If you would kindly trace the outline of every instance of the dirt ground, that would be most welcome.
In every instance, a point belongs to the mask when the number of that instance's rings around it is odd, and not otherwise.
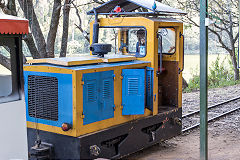
[[[209,125],[208,145],[209,149],[208,150],[209,160],[240,160],[240,140],[239,121],[235,122],[232,122],[233,119],[239,120],[238,119],[240,112],[238,112],[233,115],[214,122]],[[160,143],[156,145],[146,149],[138,152],[125,158],[127,159],[148,160],[200,160],[200,144],[199,133],[200,135],[199,129],[196,130],[191,132]],[[233,127],[230,123],[231,123],[237,126]]]
[[[134,154],[126,158],[127,159],[150,160],[200,160],[200,150],[199,143],[200,145],[199,134],[199,129],[190,134],[177,137],[170,140],[165,141],[161,143]],[[214,134],[210,130],[208,142],[209,151],[208,149],[209,160],[240,160],[240,139],[239,134],[228,132],[224,132],[218,135]]]
[[[208,131],[208,152],[209,160],[240,160],[240,110],[216,121],[209,124]],[[200,160],[200,138],[199,140],[200,134],[199,129],[195,129],[194,131],[187,133],[165,141],[131,155],[124,158],[126,159],[149,160]],[[213,99],[215,99],[218,93],[224,96],[224,92],[229,92],[234,93],[234,90],[238,90],[235,92],[239,92],[240,84],[232,87],[226,87],[223,89],[213,89],[209,91],[209,93],[213,92],[214,94]],[[240,102],[236,102],[235,106],[236,105],[240,105]],[[240,95],[239,94],[232,95],[236,97]],[[210,97],[209,101],[212,101]],[[193,96],[193,94],[190,95]]]

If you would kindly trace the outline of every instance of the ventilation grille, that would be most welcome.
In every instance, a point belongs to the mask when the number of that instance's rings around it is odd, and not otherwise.
[[[148,75],[147,78],[147,90],[150,94],[151,88],[151,75]]]
[[[139,80],[138,78],[129,78],[128,81],[128,93],[129,95],[134,94],[138,94],[138,90]]]
[[[111,84],[109,80],[105,80],[104,82],[103,93],[103,98],[110,98],[111,96]]]
[[[87,91],[88,101],[91,102],[95,102],[96,100],[96,91],[97,93],[96,88],[97,90],[96,86],[96,82],[94,80],[94,83],[88,83],[87,86]]]
[[[40,76],[31,75],[29,76],[28,77],[28,113],[30,117],[38,118],[43,119],[49,120],[58,121],[58,79],[54,77]]]

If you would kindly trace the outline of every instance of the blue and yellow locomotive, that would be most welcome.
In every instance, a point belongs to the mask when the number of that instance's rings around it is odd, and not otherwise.
[[[89,159],[101,157],[106,158],[118,158],[139,150],[181,133],[182,76],[183,64],[183,23],[172,18],[158,18],[167,13],[185,14],[183,12],[154,1],[126,0],[112,0],[87,13],[95,16],[95,21],[90,24],[91,55],[78,57],[53,58],[30,60],[24,67],[25,90],[26,102],[29,151],[32,157],[38,157],[58,159]],[[141,7],[151,10],[151,12],[132,12]],[[101,15],[107,15],[106,19],[97,17]],[[150,7],[156,2],[156,9]]]

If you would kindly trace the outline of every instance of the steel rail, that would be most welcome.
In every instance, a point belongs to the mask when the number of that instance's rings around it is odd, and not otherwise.
[[[208,124],[210,122],[212,122],[212,121],[225,116],[234,112],[240,109],[240,107],[233,109],[220,115],[214,117],[208,120]],[[199,125],[200,127],[200,123],[198,123],[192,126],[182,130],[183,133],[190,130],[197,128]]]
[[[223,105],[227,103],[229,103],[236,100],[240,99],[240,97],[236,97],[238,98],[235,98],[228,100],[227,101],[216,104],[209,107],[207,108],[210,109],[217,107],[221,105]],[[190,117],[190,116],[200,113],[200,110],[196,110],[198,111],[194,111],[190,113],[183,115],[182,118]]]

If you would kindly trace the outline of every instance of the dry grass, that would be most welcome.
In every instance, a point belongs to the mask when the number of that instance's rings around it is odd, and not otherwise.
[[[185,55],[184,60],[185,62],[184,67],[183,76],[188,82],[191,77],[192,79],[192,75],[195,74],[199,74],[200,70],[199,72],[200,66],[200,55]],[[228,61],[229,57],[229,55],[225,55],[221,54],[220,56],[219,54],[220,59],[220,63],[221,62],[225,61],[224,62],[223,64],[228,68],[230,68]],[[208,69],[214,61],[216,61],[218,55],[214,54],[215,55],[209,55],[208,58]]]

